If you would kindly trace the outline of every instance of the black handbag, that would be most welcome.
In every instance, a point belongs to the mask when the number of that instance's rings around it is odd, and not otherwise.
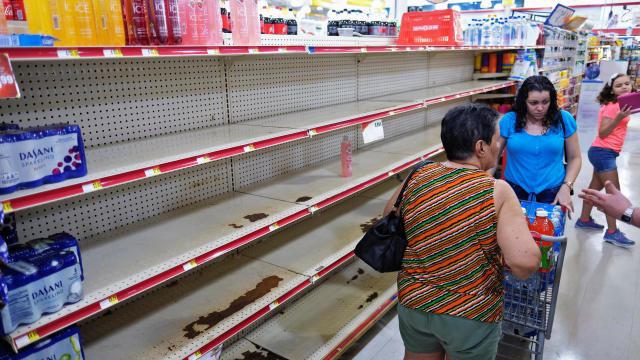
[[[402,217],[396,215],[396,210],[399,207],[402,200],[402,196],[411,177],[423,166],[434,162],[429,159],[418,164],[409,175],[400,192],[394,205],[394,209],[386,216],[369,229],[355,247],[355,255],[377,271],[382,273],[399,271],[401,269],[402,261],[407,244],[407,241]]]

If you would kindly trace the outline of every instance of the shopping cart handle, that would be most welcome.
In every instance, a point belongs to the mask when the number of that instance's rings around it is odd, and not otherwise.
[[[567,241],[567,237],[563,235],[564,236],[554,236],[542,235],[537,232],[533,231],[531,231],[532,237],[535,239],[533,240],[542,241],[556,243],[562,243]]]

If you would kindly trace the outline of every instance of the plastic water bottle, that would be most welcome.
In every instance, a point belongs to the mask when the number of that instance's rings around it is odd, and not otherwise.
[[[528,34],[529,24],[525,17],[524,16],[520,16],[519,37],[519,41],[521,46],[525,46],[526,44]]]
[[[478,32],[479,28],[475,25],[477,25],[475,22],[468,25],[470,26],[469,30],[469,45],[473,46],[478,45],[477,41],[478,37]]]
[[[492,22],[491,25],[491,44],[489,45],[497,46],[501,45],[502,41],[502,25],[498,22]]]
[[[481,29],[482,29],[481,34],[481,46],[490,46],[491,44],[491,35],[492,29],[488,19],[485,19],[483,22]]]
[[[508,19],[504,19],[503,22],[502,34],[503,36],[503,45],[506,46],[511,46],[512,44],[511,34],[512,32],[512,25],[509,21]]]
[[[474,45],[478,46],[482,45],[482,23],[478,22],[474,25],[476,25],[476,37],[474,41]]]
[[[463,30],[463,40],[466,46],[467,45],[471,45],[471,31],[472,27],[470,22],[468,25],[467,23],[467,28]]]

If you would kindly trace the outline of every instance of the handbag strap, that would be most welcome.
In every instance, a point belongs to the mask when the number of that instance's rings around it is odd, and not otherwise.
[[[435,162],[431,160],[425,160],[420,163],[412,170],[404,184],[398,196],[394,205],[395,210],[396,208],[397,210],[399,206],[402,199],[402,196],[412,176],[421,168],[425,165],[430,164]]]

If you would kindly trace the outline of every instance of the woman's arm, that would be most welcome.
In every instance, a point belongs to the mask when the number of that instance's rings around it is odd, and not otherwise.
[[[387,203],[384,209],[383,213],[383,217],[386,217],[393,209],[396,201],[401,191],[404,184],[408,179],[408,178],[400,184],[400,185],[393,194]],[[399,215],[399,211],[395,214]],[[398,210],[397,208],[396,211]]]
[[[624,105],[616,114],[614,118],[610,118],[603,115],[599,128],[598,136],[603,139],[610,135],[623,119],[631,115],[631,107],[628,105]]]
[[[564,181],[573,184],[578,176],[581,168],[581,164],[582,160],[577,132],[574,132],[572,135],[565,139],[565,149],[567,160],[566,174],[565,175]],[[552,205],[558,204],[566,207],[569,211],[569,216],[574,210],[573,203],[571,198],[569,185],[563,183]]]

